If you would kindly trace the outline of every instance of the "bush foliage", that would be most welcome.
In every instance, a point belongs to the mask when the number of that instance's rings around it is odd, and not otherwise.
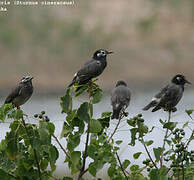
[[[26,123],[28,116],[21,110],[15,110],[11,104],[3,105],[0,109],[0,118],[3,123],[6,118],[13,119],[9,126],[10,130],[6,134],[5,138],[0,143],[0,179],[8,180],[12,180],[16,179],[21,180],[38,180],[58,179],[52,176],[57,166],[56,162],[59,157],[59,151],[56,147],[60,147],[64,153],[64,163],[67,163],[72,175],[72,177],[66,177],[65,172],[62,180],[71,180],[74,174],[77,179],[87,179],[87,172],[96,179],[100,179],[97,174],[106,165],[107,174],[111,179],[116,180],[128,179],[129,180],[171,180],[178,179],[193,180],[194,174],[194,151],[189,149],[190,144],[194,138],[194,131],[192,127],[193,120],[192,115],[193,110],[187,110],[188,120],[181,129],[177,127],[177,122],[170,122],[171,112],[167,121],[160,120],[161,126],[166,133],[159,147],[152,147],[154,141],[151,139],[145,141],[145,137],[153,131],[154,127],[150,128],[144,124],[144,120],[141,114],[127,120],[122,113],[114,130],[109,136],[107,130],[111,122],[111,112],[102,112],[100,117],[95,119],[93,113],[94,104],[99,103],[104,95],[102,91],[94,82],[91,87],[90,83],[80,88],[74,94],[72,89],[67,89],[65,95],[61,97],[60,104],[62,109],[61,113],[65,114],[65,118],[61,134],[61,138],[66,141],[66,146],[63,146],[55,135],[55,126],[46,115],[44,111],[33,116],[38,120],[38,124]],[[129,153],[131,146],[135,146],[138,140],[147,153],[141,165],[134,164],[127,159],[121,160],[119,156],[120,147],[122,140],[114,141],[114,135],[118,128],[122,118],[130,128],[131,137],[128,145]],[[84,102],[76,109],[73,105],[73,98],[87,91],[89,97],[88,101]],[[80,145],[81,137],[85,142],[84,148],[79,151],[77,147]],[[134,152],[133,158],[138,159],[142,154],[142,152]],[[186,128],[191,130],[189,138],[184,137]],[[56,141],[59,146],[54,145],[52,139]]]

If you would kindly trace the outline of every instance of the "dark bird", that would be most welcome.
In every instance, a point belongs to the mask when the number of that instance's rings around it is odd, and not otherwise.
[[[143,110],[147,110],[153,107],[152,112],[154,112],[162,108],[167,111],[176,111],[176,106],[182,97],[183,95],[184,90],[184,86],[186,83],[191,84],[183,75],[179,74],[172,78],[171,83],[169,84],[165,87],[157,94],[154,96],[152,100],[148,105],[143,108]]]
[[[126,83],[123,81],[119,81],[116,83],[116,87],[112,90],[111,97],[111,104],[113,108],[112,120],[113,119],[119,119],[119,118],[122,112],[126,117],[127,115],[127,113],[125,111],[128,106],[130,101],[131,95],[129,88],[128,88]]]
[[[107,63],[106,59],[107,55],[113,53],[112,51],[102,50],[104,49],[98,49],[93,55],[93,59],[85,63],[83,67],[77,72],[76,72],[72,81],[69,85],[68,87],[70,87],[76,83],[78,83],[78,85],[82,85],[88,83],[91,79],[96,77],[100,75],[103,72],[107,65]]]
[[[5,101],[5,104],[12,103],[17,109],[21,108],[19,107],[24,104],[31,96],[33,92],[33,88],[32,81],[33,77],[28,76],[24,76],[26,77],[23,77],[19,83],[12,91],[8,96]]]

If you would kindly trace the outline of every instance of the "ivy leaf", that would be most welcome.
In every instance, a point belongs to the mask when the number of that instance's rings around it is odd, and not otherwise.
[[[89,103],[88,102],[84,102],[83,105],[82,103],[77,112],[78,118],[88,123],[90,121],[90,117],[88,111],[89,113]]]
[[[63,180],[73,180],[73,178],[69,177],[64,177]]]
[[[140,158],[139,157],[142,153],[143,152],[138,152],[134,154],[133,153],[133,158],[136,159]]]
[[[172,131],[176,126],[178,123],[176,122],[168,122],[164,124],[163,127],[164,128],[166,128]]]
[[[149,174],[150,180],[159,180],[160,179],[159,172],[157,169],[152,169],[150,173]]]
[[[47,128],[50,134],[53,135],[55,130],[55,127],[53,123],[48,122],[47,124]]]
[[[98,120],[92,119],[90,123],[90,132],[93,133],[97,133],[101,132],[102,128],[101,124]]]
[[[157,162],[158,162],[163,151],[163,148],[159,147],[157,148],[153,148],[154,154]]]
[[[0,170],[0,179],[5,180],[14,180],[14,178],[10,177],[6,172],[1,169]]]
[[[134,172],[138,171],[139,169],[139,165],[132,165],[130,168],[131,171]]]

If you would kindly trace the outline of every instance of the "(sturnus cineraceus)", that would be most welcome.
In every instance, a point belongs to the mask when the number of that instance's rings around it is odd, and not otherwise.
[[[93,59],[85,63],[83,67],[77,72],[76,72],[72,81],[69,85],[68,87],[70,87],[76,83],[78,83],[78,85],[82,85],[88,83],[91,79],[96,77],[100,75],[103,72],[107,65],[107,63],[106,59],[107,55],[113,53],[112,51],[102,50],[104,49],[98,49],[93,55]]]
[[[5,101],[5,104],[12,103],[18,110],[19,108],[19,107],[25,103],[31,96],[33,92],[33,88],[32,81],[33,77],[28,76],[24,76],[26,77],[23,77],[17,86],[12,91],[8,96]]]
[[[187,80],[186,79],[184,75],[178,74],[172,78],[171,83],[169,84],[165,87],[157,94],[153,97],[152,101],[145,107],[144,106],[143,110],[147,110],[153,107],[152,112],[154,112],[162,108],[167,111],[176,111],[176,109],[175,107],[178,103],[182,97],[184,91],[184,87],[185,83],[192,84]]]
[[[121,114],[121,113],[125,113],[123,114],[126,115],[125,110],[128,106],[130,101],[131,94],[129,88],[128,88],[126,83],[123,81],[119,81],[116,83],[116,87],[112,90],[111,97],[111,104],[113,108],[112,120],[113,119],[119,119],[119,118]]]

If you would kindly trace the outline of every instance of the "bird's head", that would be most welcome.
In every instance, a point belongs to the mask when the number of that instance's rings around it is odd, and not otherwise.
[[[108,51],[103,49],[101,49],[97,50],[93,55],[93,58],[98,60],[106,58],[106,57],[108,54],[112,54],[113,52],[112,51]]]
[[[184,75],[178,74],[176,75],[172,78],[172,83],[179,85],[184,85],[186,83],[191,84],[185,77]]]
[[[29,76],[25,76],[21,79],[20,83],[24,83],[31,82],[33,78],[34,77]]]
[[[124,81],[120,80],[118,82],[117,80],[116,87],[123,85],[121,86],[127,86],[127,85]]]

